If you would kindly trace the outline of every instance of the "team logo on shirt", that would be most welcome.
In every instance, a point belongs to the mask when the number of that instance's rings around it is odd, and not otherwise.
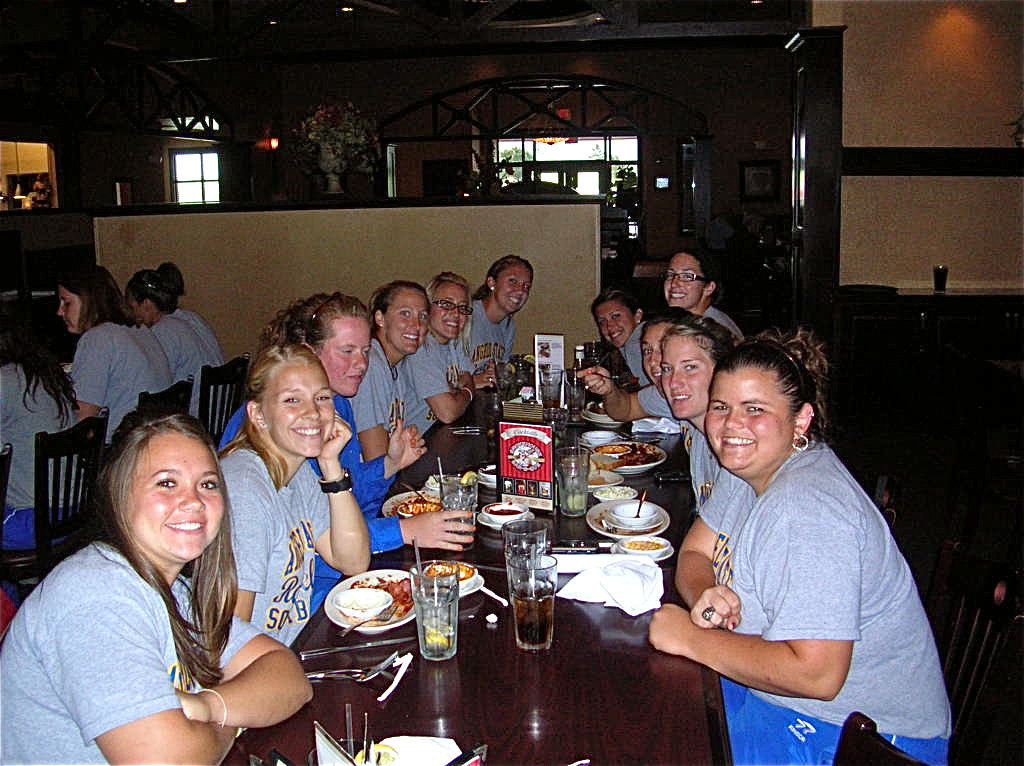
[[[274,597],[267,608],[263,628],[269,632],[281,631],[290,624],[302,624],[310,617],[309,600],[314,574],[314,540],[310,521],[302,520],[289,534],[288,550],[289,556],[282,575],[280,590]]]
[[[472,362],[475,366],[480,363],[504,358],[504,348],[503,344],[496,342],[489,342],[479,344],[474,348],[472,356]]]
[[[403,400],[399,398],[392,399],[389,409],[387,430],[389,434],[393,434],[397,427],[398,420],[401,419],[404,425],[405,417],[405,405]]]
[[[697,487],[697,502],[698,506],[703,506],[711,496],[714,486],[714,481],[708,481],[704,482]]]
[[[198,686],[188,673],[186,669],[182,667],[179,661],[175,661],[168,669],[168,677],[174,689],[184,692],[192,692],[196,690]]]
[[[733,549],[730,543],[730,536],[726,533],[719,531],[716,537],[712,560],[712,565],[716,578],[716,583],[723,585],[731,585],[733,578],[732,558],[733,554]]]

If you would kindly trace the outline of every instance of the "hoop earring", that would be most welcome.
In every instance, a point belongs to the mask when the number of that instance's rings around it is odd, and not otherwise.
[[[793,449],[799,452],[805,451],[809,445],[809,438],[804,434],[796,434],[794,437],[791,445]]]

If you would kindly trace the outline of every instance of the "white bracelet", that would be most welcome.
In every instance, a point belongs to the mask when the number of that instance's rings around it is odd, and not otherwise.
[[[470,401],[472,401],[474,397],[473,392],[469,387],[465,386],[461,386],[461,389],[466,391],[469,395]]]
[[[223,716],[219,725],[222,729],[225,727],[228,715],[228,708],[226,702],[221,694],[216,689],[204,689],[200,689],[200,693],[206,692],[214,694],[221,702],[224,709]]]

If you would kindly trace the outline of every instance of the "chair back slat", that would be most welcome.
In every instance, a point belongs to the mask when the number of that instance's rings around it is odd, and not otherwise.
[[[13,456],[13,446],[9,443],[5,443],[0,450],[0,508],[6,504],[6,495],[8,486],[11,464]],[[3,535],[0,535],[1,540]]]
[[[833,763],[834,766],[923,766],[924,764],[896,747],[878,733],[875,721],[862,713],[855,711],[848,716],[842,728]]]
[[[249,364],[249,354],[243,354],[218,367],[204,366],[200,371],[199,390],[198,415],[213,439],[214,443],[218,443],[231,416],[244,401],[245,385]]]
[[[963,736],[968,730],[993,665],[1006,643],[1009,630],[1021,608],[1021,574],[1006,564],[989,561],[967,554],[959,542],[947,540],[942,546],[927,601],[929,612],[942,665],[953,718],[953,729],[950,745],[950,763],[955,762],[964,745]]]

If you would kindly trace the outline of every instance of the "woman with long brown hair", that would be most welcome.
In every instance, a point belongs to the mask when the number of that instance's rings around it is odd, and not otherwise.
[[[232,743],[237,727],[267,726],[289,717],[311,697],[311,689],[292,651],[232,616],[235,603],[235,568],[223,482],[212,444],[200,423],[187,415],[146,416],[134,413],[124,418],[99,481],[99,509],[104,531],[101,539],[59,564],[28,597],[11,623],[0,658],[0,718],[1,760],[6,763],[219,763]]]

